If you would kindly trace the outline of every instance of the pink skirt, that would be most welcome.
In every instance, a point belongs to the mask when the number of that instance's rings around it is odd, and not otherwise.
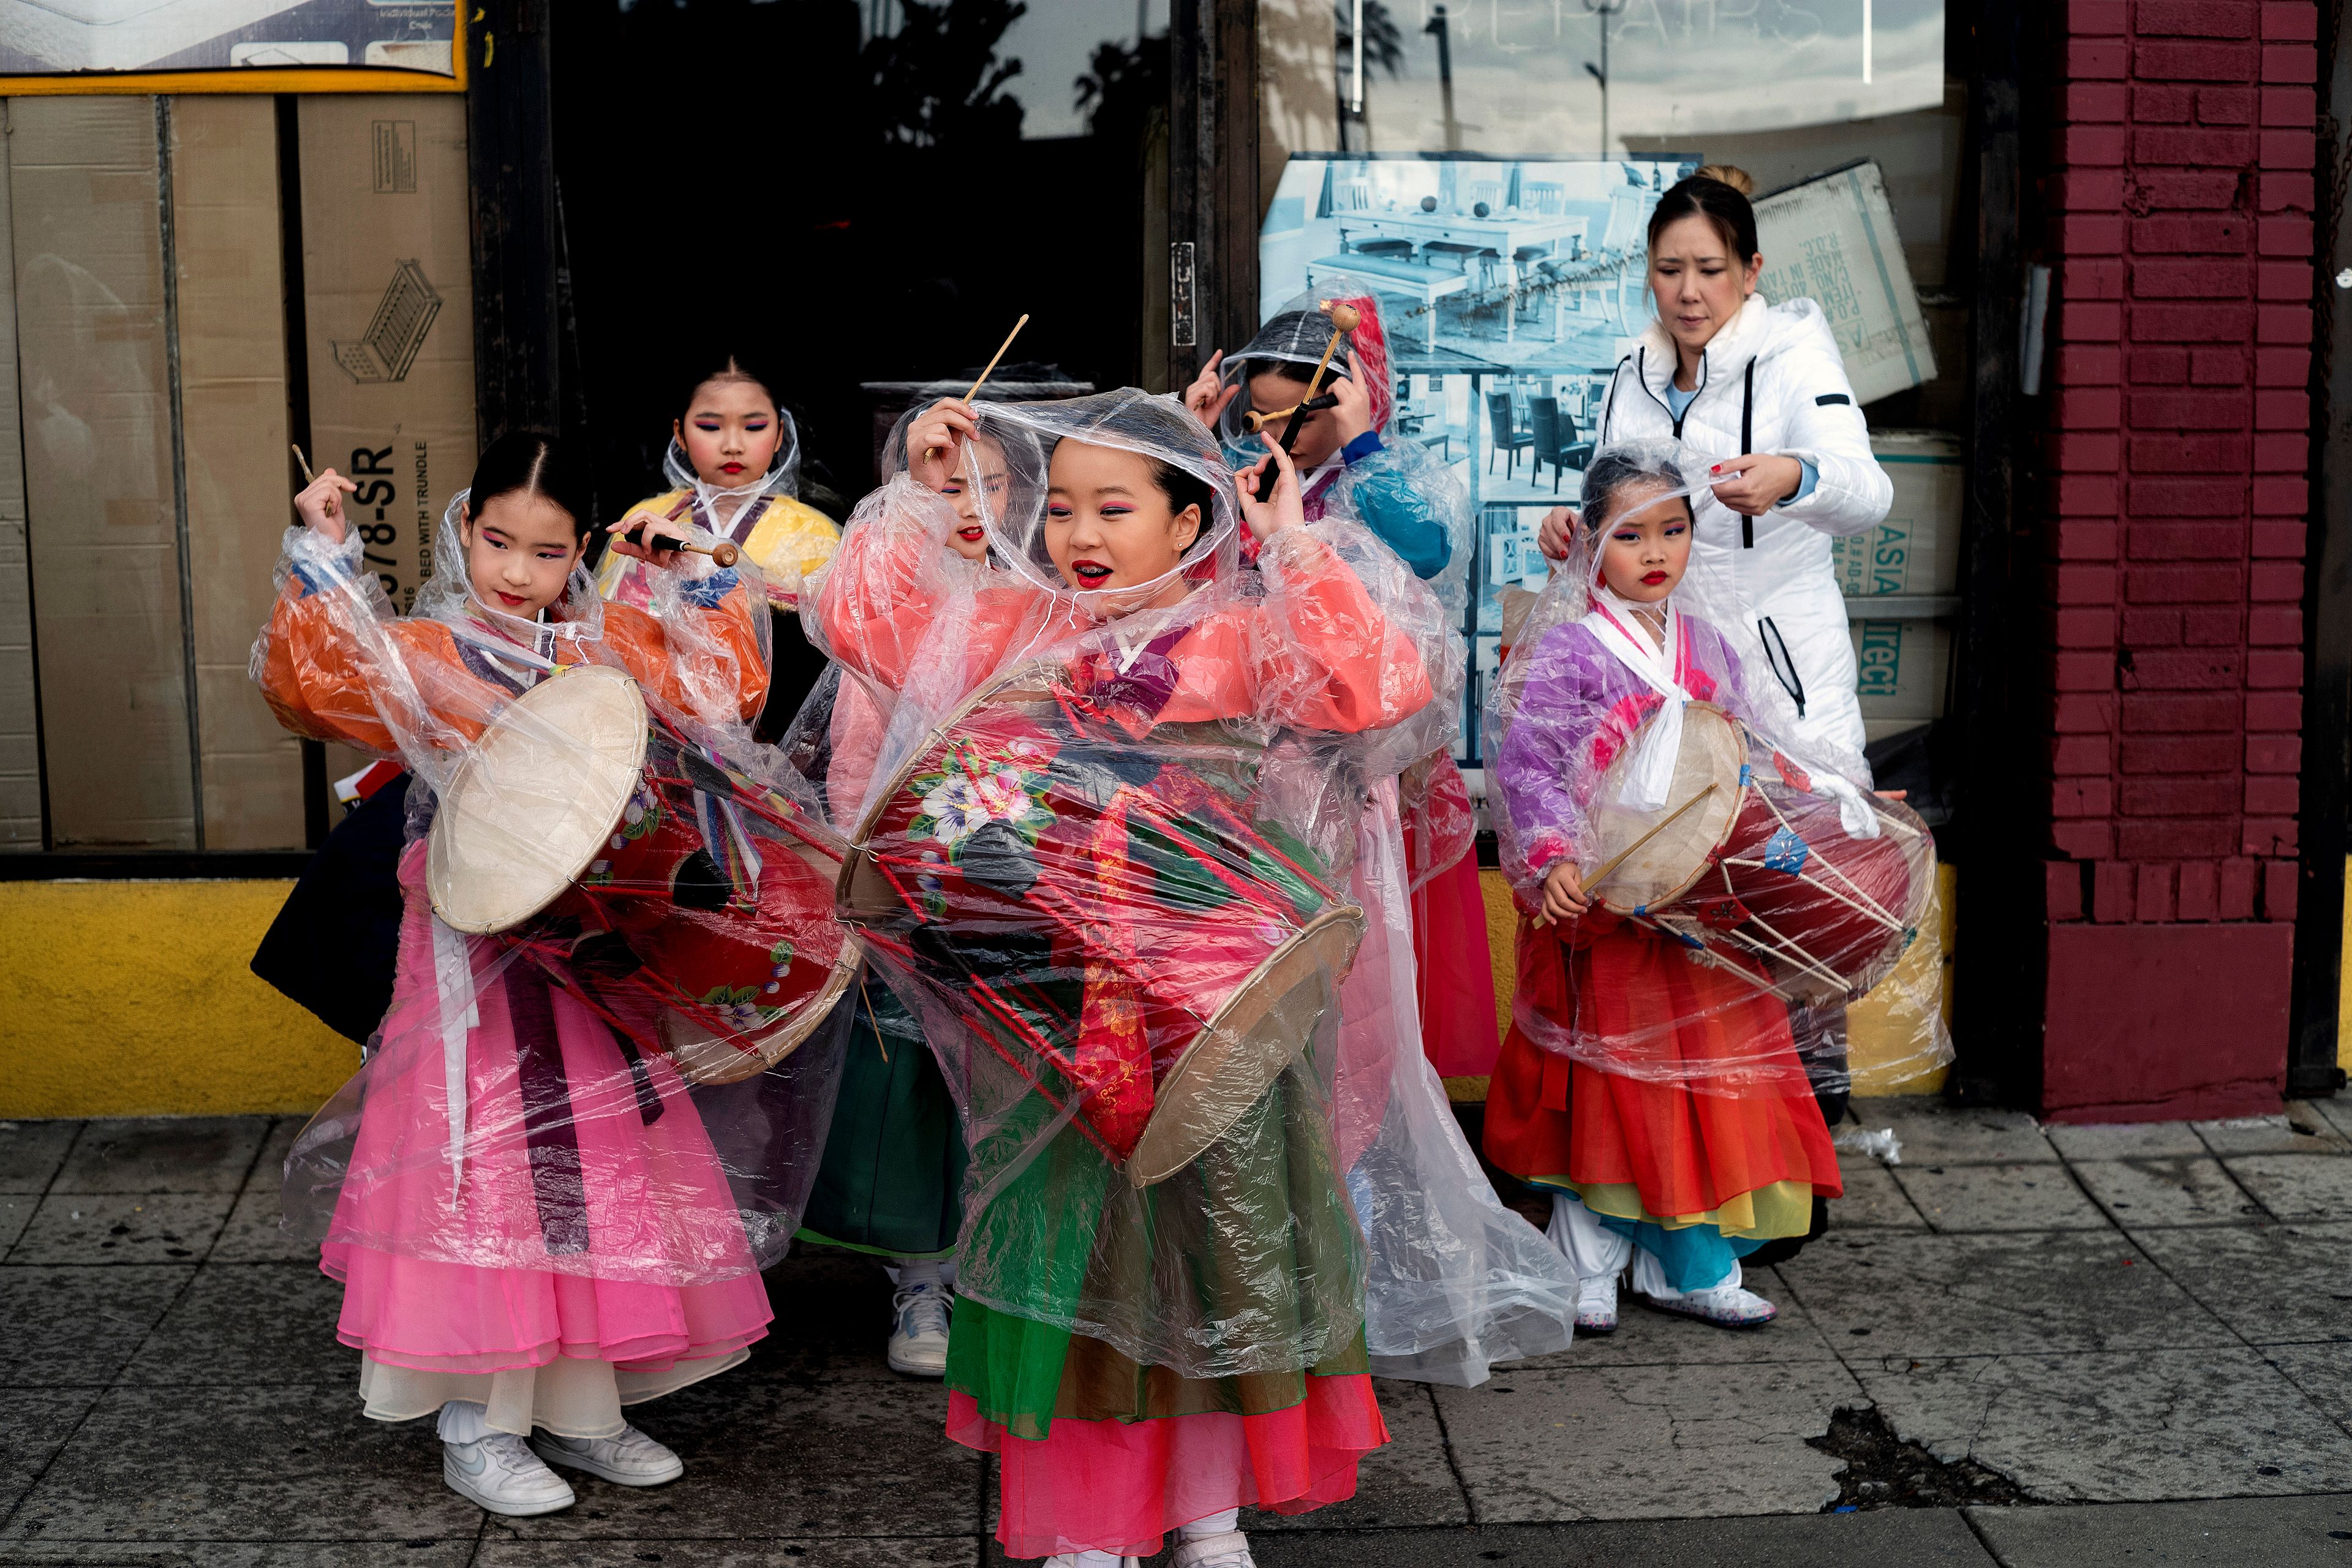
[[[407,907],[394,1000],[378,1052],[361,1071],[359,1128],[321,1249],[321,1268],[346,1287],[338,1337],[381,1363],[430,1372],[486,1373],[543,1365],[562,1354],[646,1371],[736,1351],[762,1337],[772,1316],[736,1200],[693,1099],[665,1057],[632,1057],[603,1020],[530,963],[479,938],[467,940],[474,1022],[462,1037],[464,1102],[453,1119],[431,917],[421,883],[422,842],[403,858]]]
[[[1418,969],[1418,989],[1424,1048],[1440,1077],[1491,1076],[1500,1050],[1493,965],[1476,856],[1465,853],[1452,868],[1438,873],[1412,895],[1412,929]]]
[[[1255,1415],[1212,1412],[1129,1422],[1055,1418],[1045,1440],[1020,1439],[983,1416],[970,1394],[951,1391],[946,1433],[953,1441],[999,1457],[1001,1514],[996,1536],[1009,1557],[1035,1558],[1090,1549],[1147,1558],[1160,1552],[1166,1532],[1240,1505],[1300,1514],[1353,1496],[1360,1456],[1389,1440],[1368,1374],[1308,1377],[1302,1404]]]

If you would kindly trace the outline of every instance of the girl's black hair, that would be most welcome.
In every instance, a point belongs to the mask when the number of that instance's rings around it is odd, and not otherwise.
[[[1584,473],[1580,496],[1581,514],[1585,527],[1595,536],[1609,528],[1621,499],[1630,489],[1653,483],[1676,489],[1687,483],[1679,468],[1670,460],[1655,460],[1646,463],[1626,453],[1605,448],[1593,458]],[[1692,511],[1688,496],[1680,498],[1686,513]]]
[[[480,454],[469,489],[468,510],[477,519],[488,504],[502,496],[517,493],[540,496],[563,510],[572,520],[575,539],[585,536],[593,526],[593,489],[587,469],[553,437],[540,432],[518,431],[499,437]]]
[[[1311,345],[1310,352],[1319,353],[1321,345],[1328,342],[1332,325],[1328,316],[1320,311],[1292,311],[1280,314],[1268,321],[1258,333],[1259,340],[1287,338],[1297,344]],[[1315,368],[1312,362],[1301,363],[1292,359],[1262,358],[1244,361],[1242,376],[1244,382],[1266,373],[1303,386],[1310,381]],[[1353,375],[1352,342],[1343,337],[1331,356],[1331,374]]]
[[[736,356],[729,355],[723,366],[696,376],[685,389],[678,402],[680,421],[691,414],[694,398],[706,386],[715,383],[740,383],[753,386],[765,397],[772,408],[781,416],[782,406],[772,384],[754,369],[746,367]]]
[[[1172,515],[1180,515],[1188,505],[1199,508],[1199,527],[1193,541],[1186,548],[1184,554],[1211,533],[1215,517],[1213,490],[1207,481],[1163,458],[1152,458],[1148,459],[1154,485],[1169,499]]]
[[[1712,164],[1673,185],[1661,197],[1650,219],[1647,232],[1649,245],[1654,251],[1665,227],[1690,216],[1703,217],[1727,244],[1736,263],[1744,267],[1759,254],[1757,222],[1749,197],[1736,184],[1717,177]],[[1738,173],[1726,168],[1724,174]]]

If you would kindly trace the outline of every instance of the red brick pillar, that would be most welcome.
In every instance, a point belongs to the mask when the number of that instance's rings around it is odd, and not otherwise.
[[[2317,6],[2314,0],[2072,0],[2046,199],[2057,299],[2045,391],[2040,567],[2050,790],[2043,1105],[2053,1118],[2095,1121],[2275,1110],[2286,1071],[2295,890],[2310,373]]]

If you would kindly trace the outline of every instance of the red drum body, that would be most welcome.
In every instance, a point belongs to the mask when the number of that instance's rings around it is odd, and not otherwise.
[[[1772,988],[1793,1001],[1821,1005],[1857,996],[1885,977],[1913,939],[1933,893],[1935,850],[1923,824],[1901,805],[1864,795],[1880,831],[1871,838],[1848,834],[1836,799],[1811,793],[1811,779],[1780,753],[1759,744],[1743,724],[1713,705],[1691,702],[1683,709],[1683,732],[1666,808],[1642,817],[1602,810],[1594,814],[1596,846],[1586,865],[1587,886],[1604,908],[1672,931],[1697,948],[1762,963]],[[1645,735],[1639,731],[1599,782],[1598,798],[1613,799]]]
[[[587,666],[558,676],[519,699],[483,736],[452,781],[434,826],[427,873],[437,914],[457,930],[494,934],[540,959],[616,1026],[673,1058],[689,1079],[720,1084],[752,1076],[779,1061],[815,1029],[845,991],[857,964],[855,944],[833,916],[832,885],[840,859],[797,805],[733,770],[647,710],[634,683],[622,672]]]
[[[1857,839],[1845,832],[1837,802],[1797,788],[1781,776],[1777,767],[1749,783],[1732,831],[1716,856],[1720,882],[1744,914],[1759,950],[1790,972],[1784,983],[1801,1001],[1823,1002],[1857,994],[1884,979],[1916,932],[1915,904],[1932,887],[1932,847],[1924,881],[1913,861],[1912,840],[1892,812],[1881,811],[1878,837]]]
[[[1140,749],[1118,712],[1097,708],[1063,666],[1040,663],[1013,671],[984,689],[926,738],[871,807],[838,882],[841,917],[954,996],[983,1041],[1058,1104],[1076,1103],[1078,1125],[1141,1186],[1181,1170],[1253,1105],[1306,1047],[1346,973],[1363,931],[1363,915],[1328,885],[1310,853],[1246,815],[1255,757],[1220,731],[1159,725]]]

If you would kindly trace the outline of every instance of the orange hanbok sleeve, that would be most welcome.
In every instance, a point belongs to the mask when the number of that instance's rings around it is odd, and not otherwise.
[[[1253,715],[1297,728],[1331,733],[1357,733],[1395,726],[1427,705],[1433,694],[1425,666],[1416,645],[1384,616],[1354,573],[1329,545],[1295,526],[1269,540],[1259,562],[1269,588],[1264,603],[1221,611],[1205,619],[1178,651],[1181,684],[1161,717],[1180,721]]]
[[[772,678],[759,636],[766,613],[764,589],[756,574],[739,576],[713,606],[688,608],[683,612],[695,617],[720,658],[712,659],[677,643],[659,618],[625,603],[608,603],[604,608],[604,640],[613,656],[637,679],[654,703],[676,711],[696,713],[698,708],[678,660],[702,657],[706,676],[715,668],[732,681],[731,705],[737,716],[747,722],[758,718]]]
[[[276,603],[251,672],[271,709],[285,728],[306,738],[340,742],[387,756],[399,756],[399,742],[383,717],[383,700],[351,627],[330,600],[332,590],[312,590],[299,574],[289,573]],[[466,689],[469,700],[437,707],[440,717],[469,741],[480,732],[480,716],[496,710],[498,693],[463,669],[452,636],[436,622],[400,619],[381,623],[381,629],[430,704],[434,689],[450,682]]]

